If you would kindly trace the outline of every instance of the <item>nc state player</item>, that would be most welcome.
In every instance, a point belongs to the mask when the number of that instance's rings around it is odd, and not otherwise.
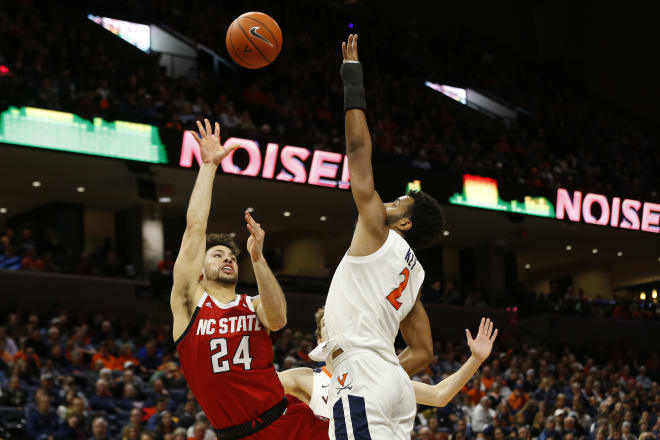
[[[268,332],[282,328],[286,323],[286,304],[283,292],[266,262],[262,250],[265,232],[246,211],[245,218],[250,235],[247,244],[260,295],[253,298],[235,293],[238,276],[237,258],[239,251],[232,239],[224,234],[206,234],[214,178],[219,164],[231,152],[232,147],[223,148],[220,143],[220,128],[217,122],[213,133],[209,121],[205,119],[205,127],[198,121],[199,134],[192,133],[200,147],[202,163],[189,203],[186,228],[174,269],[174,282],[171,297],[171,307],[174,321],[173,335],[185,378],[220,440],[245,438],[257,440],[306,439],[327,439],[328,423],[315,417],[309,407],[292,396],[286,396],[272,363],[273,357],[272,345]]]

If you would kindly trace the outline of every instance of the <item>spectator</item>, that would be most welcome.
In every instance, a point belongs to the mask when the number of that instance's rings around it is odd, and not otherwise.
[[[529,396],[524,391],[522,382],[518,381],[514,387],[514,391],[509,396],[506,401],[509,409],[514,413],[520,411],[527,402],[529,400]]]
[[[89,440],[107,440],[108,436],[107,432],[108,424],[106,420],[102,417],[98,417],[93,420],[92,426],[92,436]]]
[[[107,340],[100,344],[100,350],[93,355],[91,363],[92,369],[96,366],[98,361],[102,361],[103,368],[111,369],[116,366],[116,358],[110,352],[110,344]]]
[[[51,409],[50,404],[50,399],[47,395],[41,394],[36,401],[36,406],[29,409],[27,416],[26,431],[29,438],[33,440],[47,440],[49,435],[57,431],[58,427],[58,418],[54,410]]]
[[[477,433],[482,432],[488,427],[492,425],[495,416],[495,412],[490,406],[490,400],[487,396],[483,396],[478,405],[476,405],[473,411],[471,419],[472,431]]]
[[[539,440],[560,439],[560,435],[558,431],[556,431],[555,424],[555,418],[551,416],[545,422],[545,426],[542,432],[539,434],[538,439]]]
[[[27,402],[27,393],[21,386],[19,376],[15,375],[12,375],[8,382],[7,388],[2,390],[0,397],[0,406],[9,406],[22,408]]]
[[[3,326],[0,326],[0,360],[8,362],[13,358],[18,351],[18,348],[15,341],[7,333],[7,328]]]
[[[91,397],[89,402],[92,410],[99,411],[105,411],[109,413],[114,413],[116,409],[115,402],[111,394],[108,383],[105,379],[98,379],[96,383],[96,391],[95,395]]]

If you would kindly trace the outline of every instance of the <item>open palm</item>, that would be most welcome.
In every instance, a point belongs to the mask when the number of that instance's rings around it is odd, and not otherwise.
[[[238,146],[236,144],[229,147],[223,147],[220,142],[220,127],[219,123],[215,122],[215,128],[214,132],[208,119],[204,119],[204,125],[199,121],[196,122],[199,130],[199,135],[194,131],[190,131],[199,145],[201,159],[203,163],[212,163],[218,166],[226,156]]]
[[[494,323],[488,318],[482,318],[476,338],[473,339],[470,332],[467,328],[466,331],[467,343],[472,353],[478,360],[482,362],[490,355],[493,344],[498,334],[498,330],[494,328]]]

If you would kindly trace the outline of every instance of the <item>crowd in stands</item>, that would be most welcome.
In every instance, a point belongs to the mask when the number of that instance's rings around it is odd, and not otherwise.
[[[131,322],[125,317],[83,314],[75,316],[64,310],[41,314],[10,311],[0,323],[0,439],[128,439],[153,440],[214,439],[208,421],[185,384],[171,337],[171,322]],[[419,407],[413,438],[423,440],[527,440],[531,439],[548,440],[639,440],[657,439],[660,431],[660,354],[644,355],[616,346],[594,346],[573,350],[567,347],[530,346],[512,338],[498,340],[491,356],[463,390],[447,406],[440,408]],[[288,328],[273,335],[275,364],[278,371],[300,366],[315,367],[306,354],[316,345],[315,336]],[[433,362],[414,378],[430,384],[436,383],[458,369],[470,353],[464,343],[436,341]]]
[[[301,0],[275,5],[271,2],[217,4],[200,1],[155,0],[147,2],[114,1],[117,13],[137,21],[161,22],[224,56],[225,29],[237,14],[260,7],[276,17],[284,29],[284,49],[278,60],[265,71],[239,70],[238,75],[217,77],[203,69],[185,78],[167,78],[155,60],[138,68],[124,63],[95,39],[95,33],[80,25],[85,16],[53,3],[33,7],[32,2],[5,2],[0,8],[0,64],[6,64],[12,72],[11,87],[6,86],[2,105],[30,105],[72,111],[85,117],[97,116],[146,122],[181,129],[193,128],[193,121],[202,116],[221,121],[226,133],[251,135],[335,151],[343,151],[342,89],[338,74],[340,58],[339,42],[347,36],[348,15],[358,16],[355,31],[361,32],[360,55],[366,66],[368,115],[377,155],[414,167],[460,174],[466,172],[497,177],[505,181],[552,188],[558,186],[658,200],[660,154],[655,141],[645,136],[638,126],[612,116],[569,84],[561,72],[549,72],[516,62],[463,35],[421,35],[415,23],[395,23],[373,12],[336,10],[330,2],[310,9]],[[492,130],[484,130],[477,121],[456,118],[454,104],[423,85],[425,80],[479,89],[525,111],[521,121]],[[107,2],[90,2],[88,9],[108,9]],[[312,34],[308,26],[317,23]]]
[[[122,263],[109,240],[92,252],[84,252],[77,258],[73,258],[69,249],[61,243],[54,231],[49,229],[42,234],[33,234],[32,228],[24,228],[18,234],[11,228],[7,228],[0,236],[0,269],[9,270],[22,270],[35,272],[72,273],[83,275],[129,278],[135,276],[135,272],[132,266]]]

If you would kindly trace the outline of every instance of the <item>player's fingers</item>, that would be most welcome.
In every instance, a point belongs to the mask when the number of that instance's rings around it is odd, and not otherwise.
[[[491,329],[491,322],[489,318],[487,318],[486,321],[485,328],[485,332],[484,332],[487,337],[490,333]]]
[[[199,120],[196,121],[198,128],[199,132],[202,138],[206,136],[206,133],[203,126]]]
[[[481,319],[477,335],[483,332],[485,323],[485,318],[481,317],[483,318]]]
[[[357,44],[358,36],[359,35],[355,34],[353,44],[353,54],[355,58],[356,60],[357,58]]]
[[[495,341],[495,340],[497,337],[498,333],[498,329],[495,329],[495,331],[491,338],[490,339],[489,337],[490,341]]]
[[[347,55],[346,42],[342,42],[342,51],[343,59],[346,59],[347,57]]]
[[[201,143],[201,138],[199,136],[195,131],[191,130],[190,131],[190,132],[198,144]]]
[[[467,329],[465,329],[466,335],[468,342],[471,342],[473,339],[471,334],[469,330]]]
[[[217,123],[216,121],[215,126],[214,136],[218,138],[219,140],[220,136],[220,125],[218,121]]]
[[[205,128],[206,132],[208,135],[212,135],[213,132],[212,129],[211,125],[208,119],[205,118],[204,120],[205,124]]]

